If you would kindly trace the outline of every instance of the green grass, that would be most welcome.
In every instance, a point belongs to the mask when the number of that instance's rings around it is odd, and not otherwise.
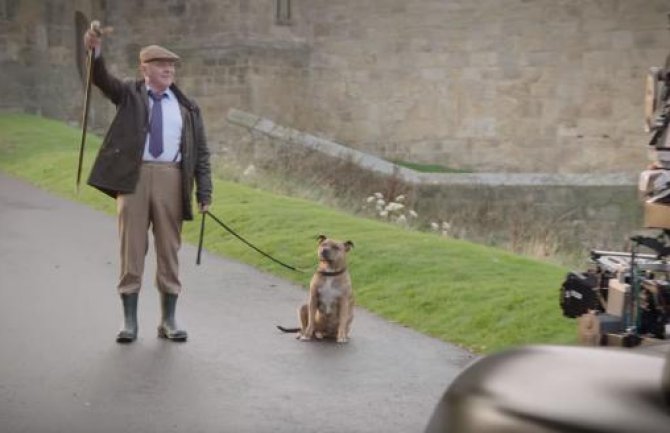
[[[470,173],[470,170],[452,168],[437,164],[427,164],[411,162],[404,161],[398,160],[391,161],[400,166],[412,169],[419,172],[428,173]]]
[[[558,290],[567,269],[512,254],[501,250],[421,232],[412,231],[376,221],[355,217],[305,200],[277,195],[215,178],[213,212],[249,240],[281,260],[310,269],[315,266],[315,236],[321,233],[337,238],[352,240],[356,245],[349,257],[357,304],[390,320],[480,353],[486,353],[517,345],[533,343],[574,343],[576,338],[576,323],[562,317],[558,304]],[[0,170],[64,197],[84,202],[112,214],[115,208],[113,200],[84,184],[101,138],[89,134],[81,193],[77,197],[74,188],[80,131],[59,122],[29,115],[3,114],[0,118]],[[310,273],[300,274],[284,269],[256,253],[218,227],[209,220],[204,247],[210,251],[248,263],[307,287]],[[184,236],[188,242],[196,243],[200,222],[185,223]]]

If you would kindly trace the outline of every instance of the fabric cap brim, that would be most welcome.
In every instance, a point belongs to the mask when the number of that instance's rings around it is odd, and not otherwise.
[[[178,55],[171,51],[163,47],[156,45],[151,45],[141,49],[139,56],[140,63],[146,63],[156,61],[171,61],[176,62],[180,59]]]

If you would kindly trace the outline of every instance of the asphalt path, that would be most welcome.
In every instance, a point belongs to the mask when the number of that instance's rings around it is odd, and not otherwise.
[[[9,433],[235,432],[305,432],[422,432],[432,411],[448,384],[472,358],[466,351],[383,320],[357,307],[350,341],[347,345],[325,342],[301,342],[276,330],[275,324],[296,325],[296,306],[305,300],[306,292],[300,287],[240,263],[204,252],[202,265],[195,266],[196,248],[185,244],[180,252],[183,292],[178,305],[178,321],[189,333],[189,341],[181,344],[157,339],[156,330],[160,312],[157,293],[153,286],[154,255],[149,253],[139,305],[140,337],[133,345],[118,345],[114,339],[121,322],[121,302],[114,288],[118,272],[118,247],[115,217],[57,197],[0,173],[0,432]]]

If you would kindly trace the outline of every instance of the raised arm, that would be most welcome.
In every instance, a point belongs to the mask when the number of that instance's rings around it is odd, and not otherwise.
[[[110,100],[116,105],[120,103],[123,93],[123,82],[119,79],[113,76],[108,72],[103,58],[101,54],[102,34],[90,28],[84,35],[84,44],[86,49],[94,51],[92,70],[92,76],[93,82],[103,93]]]

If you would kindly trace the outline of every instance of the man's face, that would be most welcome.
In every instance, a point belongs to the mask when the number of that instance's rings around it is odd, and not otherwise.
[[[174,81],[175,75],[175,62],[170,60],[156,60],[144,63],[140,66],[145,79],[146,84],[157,91],[161,92],[168,88]]]

